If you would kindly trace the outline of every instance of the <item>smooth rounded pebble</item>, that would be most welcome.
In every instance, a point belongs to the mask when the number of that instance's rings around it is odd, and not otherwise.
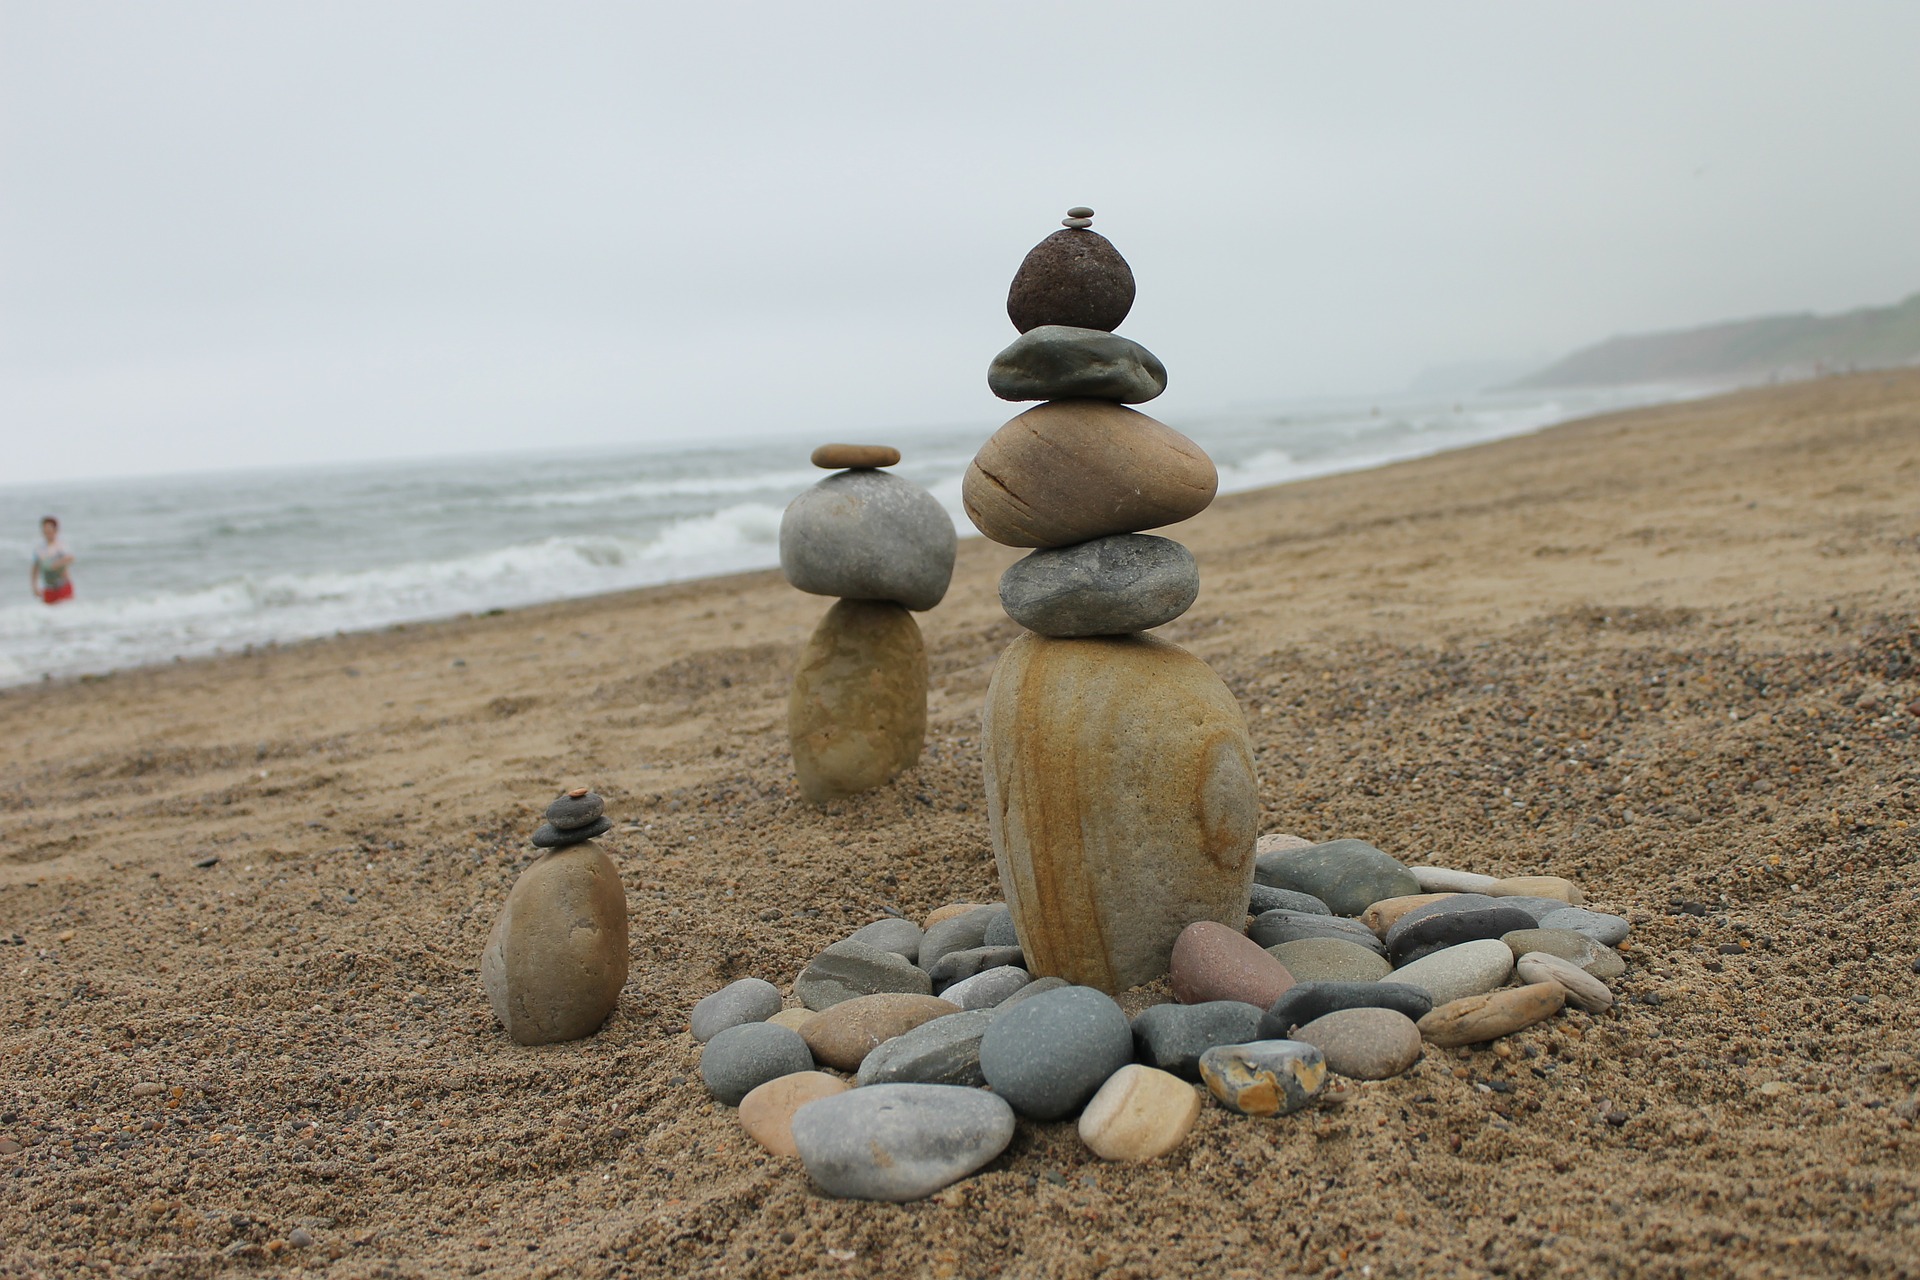
[[[1492,1040],[1513,1033],[1551,1017],[1563,1007],[1568,991],[1559,982],[1550,981],[1503,989],[1438,1005],[1417,1023],[1421,1037],[1440,1047],[1455,1047]]]
[[[1216,921],[1198,921],[1187,926],[1175,940],[1171,955],[1171,986],[1175,999],[1186,1004],[1236,999],[1264,1010],[1294,985],[1294,978],[1284,964],[1246,935]]]
[[[618,870],[599,846],[589,841],[570,845],[536,859],[518,876],[491,930],[480,960],[481,979],[494,1015],[518,1045],[539,1045],[577,1039],[596,1033],[616,1008],[629,971],[629,932],[626,896]]]
[[[1290,849],[1257,856],[1255,878],[1261,883],[1311,894],[1324,902],[1337,916],[1356,916],[1381,899],[1418,894],[1420,888],[1404,865],[1379,849],[1358,839],[1340,839],[1301,849]]]
[[[1441,893],[1424,893],[1380,900],[1371,905],[1357,917],[1360,921],[1384,940],[1389,929],[1402,917],[1415,909],[1432,906],[1459,895],[1442,891]]]
[[[1295,849],[1311,848],[1316,842],[1290,833],[1275,833],[1261,834],[1256,843],[1255,855],[1261,855]]]
[[[758,978],[742,978],[700,1000],[694,1007],[689,1018],[690,1031],[696,1041],[706,1043],[726,1028],[747,1023],[765,1021],[781,1011],[784,1001],[779,989],[770,983]]]
[[[1493,897],[1525,896],[1553,898],[1575,906],[1584,905],[1584,895],[1574,883],[1562,877],[1547,875],[1502,878],[1482,891]]]
[[[1135,282],[1129,265],[1111,242],[1098,233],[1082,228],[1055,231],[1032,248],[1019,266],[1009,288],[1006,313],[1021,334],[1049,324],[1109,332],[1118,327],[1129,312],[1135,295]]]
[[[1526,912],[1497,905],[1448,910],[1440,909],[1412,920],[1403,918],[1388,931],[1386,943],[1390,957],[1398,964],[1404,964],[1449,947],[1486,938],[1499,938],[1509,932],[1530,927],[1533,920]]]
[[[989,904],[979,906],[935,920],[931,917],[921,940],[918,962],[921,967],[929,970],[948,954],[978,948],[984,945],[986,931],[1006,908],[1004,904]]]
[[[797,1156],[791,1132],[791,1122],[796,1110],[810,1102],[843,1092],[852,1086],[845,1080],[823,1072],[805,1071],[779,1077],[756,1086],[739,1101],[738,1119],[746,1133],[770,1153],[780,1156]]]
[[[1153,1067],[1193,1080],[1199,1079],[1199,1058],[1209,1049],[1222,1044],[1244,1043],[1261,1038],[1262,1012],[1241,1001],[1229,1000],[1186,1005],[1173,1003],[1150,1006],[1137,1014],[1130,1025],[1137,1059]]]
[[[1429,994],[1435,1006],[1490,991],[1504,983],[1514,967],[1514,954],[1501,939],[1483,939],[1444,949],[1395,970],[1391,977],[1392,982],[1421,988]]]
[[[1575,965],[1559,957],[1539,952],[1521,954],[1516,964],[1516,973],[1523,983],[1556,982],[1566,990],[1568,1003],[1590,1014],[1605,1013],[1614,1003],[1613,993],[1602,981]]]
[[[1003,904],[996,907],[997,914],[989,923],[982,940],[982,946],[1020,947],[1020,942],[1010,908]]]
[[[1028,331],[994,358],[988,370],[988,386],[1001,400],[1022,401],[1091,398],[1130,404],[1151,400],[1166,390],[1167,372],[1161,361],[1139,343],[1106,331],[1045,324]]]
[[[802,1007],[783,1009],[765,1020],[776,1025],[784,1026],[797,1031],[820,1015],[814,1011]]]
[[[957,543],[956,527],[941,504],[926,489],[891,472],[855,469],[832,474],[796,497],[785,510],[779,532],[780,567],[792,586],[808,593],[852,599],[893,601],[918,612],[933,608],[944,597],[951,579]]]
[[[939,997],[968,1010],[981,1010],[996,1007],[1031,983],[1031,975],[1024,968],[1008,965],[985,970],[943,989]]]
[[[816,1184],[829,1195],[842,1198],[903,1202],[921,1199],[978,1170],[1005,1150],[1015,1131],[1015,1114],[1003,1100],[982,1090],[930,1084],[883,1084],[849,1091],[806,1104],[793,1116],[791,1130],[797,1153]]]
[[[1407,1071],[1420,1057],[1423,1049],[1422,1035],[1414,1020],[1399,1012],[1380,1008],[1361,1008],[1332,1012],[1295,1029],[1291,1038],[1320,1048],[1330,1071],[1349,1078],[1368,1080],[1387,1079]]]
[[[1497,877],[1455,869],[1424,865],[1410,865],[1408,869],[1422,891],[1427,893],[1458,892],[1485,893],[1487,889],[1498,881]]]
[[[1583,934],[1604,945],[1613,946],[1624,940],[1630,932],[1629,920],[1621,916],[1597,912],[1579,907],[1569,907],[1540,916],[1537,922],[1541,929],[1567,930]]]
[[[990,969],[1010,966],[1024,967],[1024,954],[1018,946],[982,946],[965,950],[948,952],[926,970],[936,993],[942,993],[952,985]]]
[[[1603,981],[1619,977],[1625,972],[1625,962],[1613,949],[1595,941],[1587,935],[1568,930],[1535,928],[1514,931],[1502,936],[1501,940],[1515,957],[1532,952],[1554,955],[1573,964]]]
[[[1200,1096],[1195,1087],[1178,1077],[1145,1065],[1128,1064],[1109,1078],[1089,1101],[1078,1122],[1078,1133],[1086,1146],[1104,1160],[1123,1162],[1145,1162],[1171,1151],[1186,1138],[1199,1114]]]
[[[960,917],[982,909],[1002,904],[962,903],[947,904],[932,910],[922,922],[922,930],[931,930],[934,926],[947,920]]]
[[[1182,544],[1163,537],[1136,533],[1097,538],[1075,545],[1035,551],[1008,567],[1000,579],[999,594],[1004,609],[1017,624],[1040,634],[1060,638],[1113,635],[1150,630],[1183,615],[1197,597],[1200,581],[1197,562]]]
[[[1524,911],[1532,917],[1536,924],[1547,915],[1559,911],[1569,909],[1565,902],[1557,898],[1520,895],[1510,895],[1489,899],[1501,905],[1514,908]]]
[[[954,1015],[960,1011],[956,1005],[925,994],[883,993],[859,997],[835,1005],[807,1024],[800,1033],[813,1055],[827,1065],[843,1071],[856,1071],[868,1053],[881,1044],[934,1019]]]
[[[716,1100],[733,1107],[758,1085],[783,1076],[812,1070],[815,1064],[806,1041],[796,1031],[768,1022],[745,1023],[720,1031],[705,1045],[700,1062],[702,1081]]]
[[[1038,1120],[1057,1120],[1077,1111],[1111,1075],[1132,1058],[1132,1035],[1125,1015],[1110,997],[1090,987],[1067,987],[998,1011],[980,1044],[981,1069],[990,1087],[1023,1115]]]
[[[1342,938],[1320,937],[1302,939],[1275,945],[1268,952],[1284,965],[1297,983],[1325,981],[1352,982],[1380,981],[1391,973],[1392,967],[1386,959],[1373,950]]]
[[[1266,1040],[1237,1045],[1222,1045],[1208,1050],[1200,1059],[1201,1077],[1214,1097],[1228,1108],[1242,1114],[1265,1117],[1289,1114],[1311,1103],[1325,1088],[1328,1072],[1324,1055],[1317,1047],[1294,1040]]]
[[[881,445],[828,444],[817,447],[813,452],[810,459],[813,466],[829,470],[890,467],[899,463],[902,455],[897,448]]]
[[[1373,932],[1357,920],[1344,917],[1283,910],[1262,912],[1247,928],[1247,936],[1258,945],[1269,948],[1306,938],[1325,937],[1338,938],[1380,954],[1385,954],[1385,947]]]
[[[912,1083],[943,1084],[978,1087],[986,1083],[979,1064],[979,1042],[994,1019],[992,1010],[979,1010],[935,1018],[875,1047],[860,1064],[857,1074],[857,1084]]]
[[[875,921],[858,929],[844,941],[860,943],[900,955],[910,962],[917,961],[922,933],[921,927],[909,920],[891,917]]]
[[[1274,910],[1283,910],[1297,913],[1327,916],[1332,914],[1326,904],[1314,896],[1289,890],[1276,888],[1255,882],[1250,888],[1249,913],[1255,917]]]
[[[1432,1009],[1434,1002],[1426,990],[1393,982],[1322,982],[1304,983],[1296,987],[1267,1010],[1261,1019],[1259,1039],[1288,1039],[1295,1028],[1339,1011],[1358,1009],[1388,1009],[1415,1021]]]
[[[892,991],[930,997],[933,992],[930,975],[900,954],[850,940],[832,944],[807,964],[794,983],[794,995],[808,1008],[820,1012],[857,997]]]

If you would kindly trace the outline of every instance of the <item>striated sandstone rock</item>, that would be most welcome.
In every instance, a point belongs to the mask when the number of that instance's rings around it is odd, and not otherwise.
[[[821,805],[881,785],[918,761],[925,736],[928,672],[925,651],[918,626],[904,605],[880,601],[841,600],[832,606],[804,649],[789,699],[789,736],[799,786],[810,801]]]

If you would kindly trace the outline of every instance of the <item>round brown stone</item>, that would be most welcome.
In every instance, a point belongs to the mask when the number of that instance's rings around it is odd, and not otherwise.
[[[799,1031],[817,1061],[846,1072],[856,1071],[869,1052],[880,1044],[933,1019],[962,1012],[956,1004],[935,997],[901,993],[881,993],[839,1002],[806,1023]]]
[[[1117,328],[1125,319],[1135,298],[1135,282],[1128,263],[1105,237],[1088,229],[1069,228],[1049,235],[1026,255],[1011,284],[1007,304],[1009,318],[1021,333],[1043,325],[1061,325],[1107,331]]]
[[[856,468],[882,468],[895,465],[902,459],[899,449],[890,446],[845,444],[825,444],[815,449],[811,456],[811,463],[818,468],[833,470]]]
[[[1321,1048],[1329,1070],[1352,1079],[1379,1080],[1402,1074],[1420,1058],[1423,1047],[1422,1036],[1414,1021],[1398,1011],[1381,1008],[1359,1008],[1335,1011],[1294,1029],[1289,1037]]]
[[[906,607],[889,601],[840,600],[828,611],[802,654],[789,699],[789,735],[796,775],[803,794],[817,805],[882,785],[919,759],[925,735],[928,671],[924,645],[917,625]]]

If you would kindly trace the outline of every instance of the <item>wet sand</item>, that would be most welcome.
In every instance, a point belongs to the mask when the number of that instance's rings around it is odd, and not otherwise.
[[[741,975],[788,984],[808,955],[883,912],[999,898],[984,822],[976,723],[995,655],[1016,633],[993,593],[1011,550],[967,541],[948,602],[922,618],[934,681],[926,758],[895,784],[822,813],[799,801],[785,752],[785,684],[799,647],[828,604],[763,573],[388,631],[0,694],[0,1276],[738,1276],[1905,1276],[1920,1273],[1920,889],[1920,370],[1834,379],[1604,417],[1448,455],[1227,498],[1175,531],[1198,555],[1205,585],[1194,610],[1160,632],[1214,664],[1252,723],[1267,830],[1364,838],[1404,858],[1492,873],[1557,872],[1636,923],[1614,1012],[1566,1016],[1486,1049],[1433,1050],[1405,1077],[1343,1089],[1344,1101],[1279,1121],[1242,1120],[1210,1104],[1184,1147],[1148,1166],[1106,1166],[1065,1125],[1028,1125],[981,1175],[909,1207],[826,1201],[794,1163],[764,1156],[700,1087],[685,1016],[696,998]],[[548,798],[574,784],[605,794],[632,914],[633,973],[616,1016],[587,1042],[529,1050],[506,1041],[480,992],[477,956]]]

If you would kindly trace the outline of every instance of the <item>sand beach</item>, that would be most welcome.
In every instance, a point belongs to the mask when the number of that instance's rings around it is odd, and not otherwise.
[[[926,756],[893,784],[820,812],[799,799],[786,749],[786,691],[796,654],[827,605],[766,571],[0,692],[0,1276],[710,1276],[977,1277],[1911,1276],[1920,1264],[1920,370],[1826,379],[1611,415],[1389,467],[1230,496],[1172,532],[1198,556],[1205,582],[1193,610],[1158,632],[1212,664],[1251,722],[1266,831],[1366,839],[1400,858],[1496,874],[1551,871],[1635,923],[1613,1012],[1567,1015],[1486,1048],[1429,1050],[1415,1069],[1279,1121],[1249,1121],[1210,1105],[1181,1149],[1140,1167],[1100,1162],[1065,1124],[1023,1126],[1004,1157],[929,1201],[901,1206],[827,1200],[793,1161],[767,1157],[701,1086],[686,1015],[696,999],[743,975],[786,984],[813,953],[871,919],[1000,897],[982,806],[978,719],[996,655],[1017,634],[994,595],[1013,550],[966,540],[947,602],[921,618],[933,677]],[[478,976],[480,950],[549,798],[588,784],[605,796],[631,913],[632,974],[614,1018],[592,1039],[536,1049],[514,1046],[493,1022]]]

